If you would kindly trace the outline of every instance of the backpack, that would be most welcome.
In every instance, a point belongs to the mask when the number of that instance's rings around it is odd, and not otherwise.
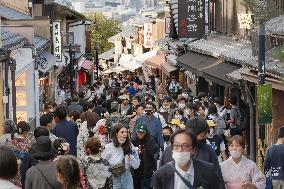
[[[217,117],[216,115],[216,120],[214,120],[217,125],[218,128],[221,129],[225,129],[226,127],[226,123],[224,117],[218,115]]]

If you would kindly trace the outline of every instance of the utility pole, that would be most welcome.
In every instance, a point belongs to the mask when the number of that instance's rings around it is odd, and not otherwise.
[[[10,62],[11,75],[12,85],[12,99],[13,115],[13,120],[15,124],[17,124],[16,109],[16,88],[15,84],[16,80],[15,77],[16,79],[15,75],[16,67],[16,61],[15,59],[11,59]]]
[[[72,51],[72,46],[70,43],[69,48],[69,52],[68,50],[70,61],[69,65],[70,79],[70,84],[71,98],[75,97],[74,96],[74,70],[73,59],[73,55],[74,51]]]
[[[99,62],[98,55],[100,47],[100,46],[99,42],[96,42],[96,79],[98,79],[99,75]]]

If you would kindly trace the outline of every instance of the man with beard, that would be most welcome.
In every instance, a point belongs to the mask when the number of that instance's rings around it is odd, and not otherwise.
[[[146,123],[147,127],[148,130],[150,134],[157,143],[160,149],[161,148],[162,148],[163,145],[162,145],[164,141],[163,142],[162,131],[162,125],[160,121],[157,117],[154,116],[154,104],[150,101],[148,101],[145,106],[145,110],[146,114],[136,120],[136,125],[140,123]],[[132,132],[132,139],[135,140],[136,138],[136,128],[134,128]]]

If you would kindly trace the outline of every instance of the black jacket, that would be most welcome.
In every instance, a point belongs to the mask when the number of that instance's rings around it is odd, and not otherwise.
[[[220,184],[220,180],[216,179],[217,175],[212,164],[210,164],[206,162],[194,159],[191,161],[193,162],[194,170],[194,177],[193,188],[195,189],[199,187],[203,187],[205,189],[219,189]],[[170,164],[174,164],[174,162],[171,162],[163,166],[156,171],[153,176],[153,181],[154,189],[172,189],[174,188],[175,172],[173,168],[172,168]]]
[[[158,150],[158,146],[154,139],[153,139],[148,131],[147,130],[144,140],[138,140],[137,136],[132,142],[135,147],[139,147],[140,144],[143,148],[144,148],[143,153],[139,154],[140,162],[141,160],[139,168],[134,171],[134,175],[137,176],[152,176],[154,171],[155,171],[157,166],[156,163],[155,154],[156,154]]]
[[[217,188],[220,189],[225,189],[224,181],[222,175],[220,165],[218,161],[217,157],[214,150],[209,145],[205,143],[198,146],[196,153],[194,156],[195,159],[204,161],[209,163],[213,165],[216,173],[217,174],[220,181],[220,187]],[[162,166],[170,162],[171,161],[173,161],[172,156],[172,148],[170,144],[164,151],[161,159],[160,166]]]

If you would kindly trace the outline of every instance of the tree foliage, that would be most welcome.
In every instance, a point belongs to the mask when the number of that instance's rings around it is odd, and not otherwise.
[[[92,34],[91,33],[92,49],[93,53],[95,56],[96,48],[96,42],[99,42],[100,46],[100,53],[104,52],[114,47],[113,43],[108,42],[108,39],[121,31],[121,25],[119,21],[112,19],[108,19],[102,14],[104,13],[97,13],[93,14],[87,14],[86,17],[90,20],[94,22],[94,24],[90,26],[90,27]]]
[[[241,0],[243,1],[242,3],[247,9],[251,11],[254,16],[254,22],[257,23],[263,23],[269,20],[275,16],[275,2],[272,0]]]

